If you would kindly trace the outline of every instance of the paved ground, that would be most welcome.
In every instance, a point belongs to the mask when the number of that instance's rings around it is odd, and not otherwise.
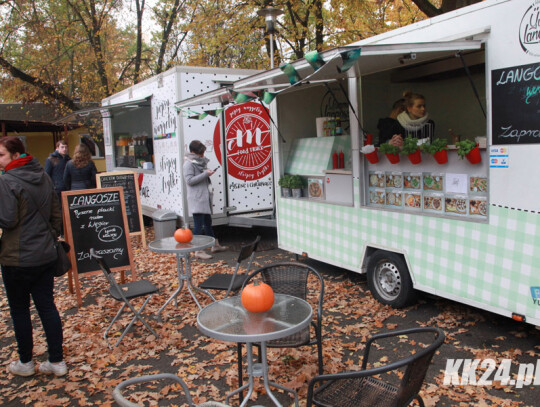
[[[99,295],[106,289],[102,276],[83,281],[84,306],[77,309],[74,299],[65,294],[65,281],[59,280],[58,301],[64,323],[66,356],[70,371],[66,378],[52,380],[40,374],[31,379],[15,378],[6,373],[0,374],[0,406],[69,406],[112,405],[111,392],[116,384],[127,377],[160,372],[174,373],[186,379],[197,402],[213,399],[223,402],[227,393],[237,385],[235,348],[225,343],[212,340],[199,333],[196,327],[197,308],[184,291],[179,298],[179,306],[167,306],[163,323],[151,322],[161,337],[154,338],[139,327],[129,334],[118,348],[109,351],[101,336],[118,306]],[[495,359],[495,370],[500,369],[506,359],[511,359],[510,373],[515,376],[521,363],[536,364],[540,359],[540,331],[529,325],[517,323],[510,319],[449,301],[423,295],[416,305],[396,311],[371,299],[364,276],[308,259],[307,262],[323,274],[326,283],[324,341],[325,372],[331,372],[354,368],[363,349],[366,338],[375,333],[426,325],[442,327],[448,337],[428,370],[422,393],[427,406],[464,406],[473,405],[536,406],[540,397],[540,361],[536,367],[538,384],[525,384],[522,388],[501,385],[481,386],[443,385],[444,369],[449,359],[464,358]],[[275,230],[262,228],[252,229],[217,227],[216,233],[221,242],[230,246],[232,250],[215,255],[213,260],[197,261],[194,265],[199,279],[219,269],[234,265],[240,245],[250,241],[259,233],[263,237],[256,259],[257,265],[278,261],[294,260],[294,255],[278,249]],[[316,356],[311,349],[273,351],[270,355],[270,374],[278,382],[297,388],[303,405],[308,381],[315,373]],[[148,311],[155,312],[175,287],[174,256],[155,255],[137,246],[135,256],[142,275],[160,285],[161,293],[148,306]],[[4,350],[0,357],[4,372],[16,353],[7,306],[3,292],[0,297],[1,329],[0,344]],[[163,394],[152,388],[145,393],[153,406],[158,398],[166,398],[159,405],[182,405],[181,399],[176,397],[176,390],[169,387]],[[396,347],[380,348],[375,356],[379,363],[406,352],[404,343]],[[46,348],[41,337],[41,326],[36,324],[36,360],[41,361]],[[267,396],[259,392],[257,400],[250,401],[248,406],[271,405]],[[278,392],[278,399],[287,407],[291,398]],[[153,233],[149,229],[149,241]]]

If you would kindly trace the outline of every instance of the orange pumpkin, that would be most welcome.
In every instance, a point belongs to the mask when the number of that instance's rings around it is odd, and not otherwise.
[[[258,313],[268,311],[272,306],[274,302],[274,293],[272,289],[268,284],[256,280],[246,286],[245,286],[241,294],[241,300],[242,304],[248,311]]]
[[[180,243],[187,243],[191,241],[193,237],[193,234],[191,230],[187,228],[180,228],[175,231],[174,236],[175,240]]]

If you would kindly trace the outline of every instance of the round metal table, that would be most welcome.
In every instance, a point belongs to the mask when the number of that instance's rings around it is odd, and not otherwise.
[[[211,304],[200,311],[197,317],[198,329],[205,335],[220,340],[239,343],[246,343],[247,353],[249,382],[228,394],[226,399],[227,403],[230,397],[248,388],[248,393],[241,405],[245,406],[253,392],[254,384],[254,377],[262,376],[267,393],[276,406],[282,406],[270,390],[269,385],[294,394],[296,407],[298,404],[298,396],[295,390],[269,381],[266,348],[266,341],[285,337],[295,333],[310,325],[312,317],[312,308],[309,303],[299,298],[282,294],[275,294],[274,304],[270,310],[262,313],[253,313],[248,311],[242,306],[240,296],[226,298]],[[253,363],[252,343],[260,343],[262,364]]]
[[[161,320],[161,314],[164,309],[174,298],[177,303],[176,298],[182,289],[185,281],[188,290],[199,308],[202,308],[195,295],[193,289],[203,292],[211,297],[209,292],[193,285],[192,280],[190,262],[190,253],[208,248],[214,246],[216,240],[212,237],[203,235],[194,235],[192,241],[188,243],[178,243],[173,237],[169,237],[153,241],[149,243],[148,247],[151,251],[159,253],[172,253],[176,254],[178,280],[179,284],[178,288],[158,311],[158,319]]]

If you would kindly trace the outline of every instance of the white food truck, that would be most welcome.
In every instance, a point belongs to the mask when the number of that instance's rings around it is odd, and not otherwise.
[[[410,303],[417,291],[424,291],[540,326],[540,172],[538,168],[540,153],[540,0],[489,0],[340,48],[328,50],[291,63],[288,67],[259,73],[236,81],[230,89],[248,95],[263,89],[274,98],[270,105],[275,182],[284,174],[301,175],[307,184],[302,198],[276,196],[279,247],[366,275],[371,292],[381,302],[399,307]],[[368,161],[361,149],[371,133],[377,145],[377,121],[389,114],[393,103],[407,90],[424,95],[430,116],[435,122],[435,137],[448,140],[447,163],[439,164],[431,154],[421,153],[421,163],[414,164],[403,154],[395,165],[379,152],[376,164]],[[209,93],[177,102],[178,108],[197,106],[206,111],[219,107],[219,93]],[[481,162],[459,158],[454,142],[458,137],[478,142]],[[343,165],[334,165],[334,157],[343,152]]]
[[[101,114],[103,121],[104,145],[107,171],[135,171],[138,175],[142,213],[160,220],[181,218],[183,223],[190,224],[187,206],[182,166],[191,141],[200,140],[207,148],[205,156],[210,159],[208,169],[218,169],[211,179],[213,190],[213,223],[243,226],[261,225],[275,227],[270,129],[268,110],[259,104],[232,105],[228,108],[202,112],[195,106],[180,112],[175,108],[175,102],[204,92],[218,91],[237,80],[260,71],[252,70],[191,67],[176,67],[104,99],[101,107],[75,112],[72,117],[92,113]],[[234,99],[234,94],[226,93],[220,99],[223,105]],[[228,131],[227,144],[225,138]]]

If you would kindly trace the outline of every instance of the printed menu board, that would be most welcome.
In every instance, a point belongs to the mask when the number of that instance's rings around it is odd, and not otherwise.
[[[488,176],[481,174],[460,174],[437,172],[415,172],[381,171],[368,171],[368,205],[407,212],[422,212],[440,216],[467,217],[480,220],[487,219],[488,211],[487,195],[488,191]]]

